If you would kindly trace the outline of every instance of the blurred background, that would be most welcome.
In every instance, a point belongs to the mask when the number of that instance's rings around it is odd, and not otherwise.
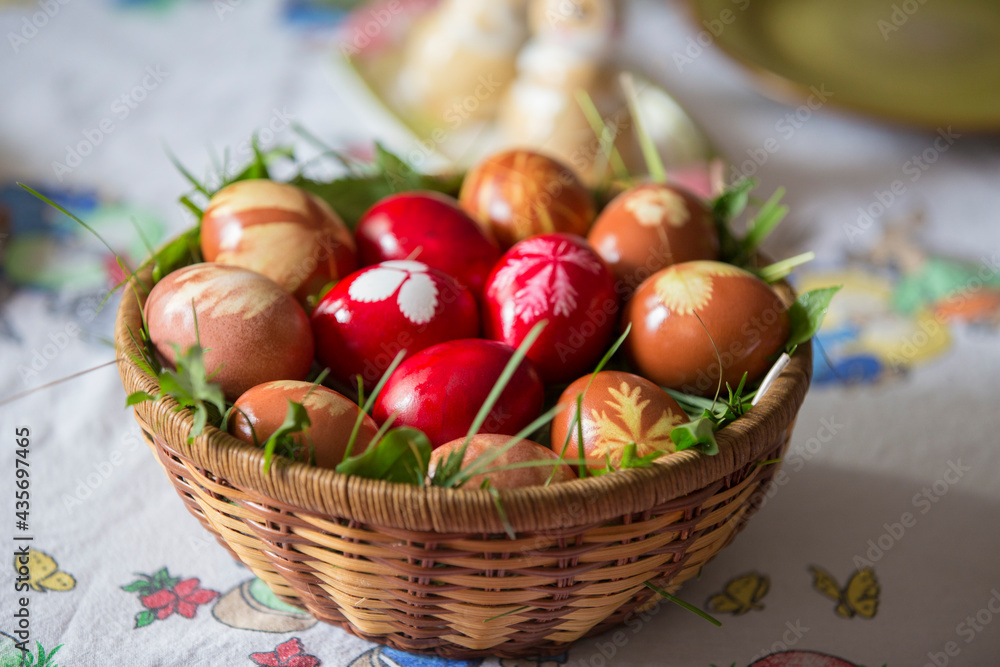
[[[190,188],[170,154],[201,179],[225,160],[231,172],[252,159],[254,137],[264,149],[290,145],[317,177],[334,177],[337,169],[317,158],[328,146],[365,160],[377,139],[422,171],[459,171],[500,146],[535,146],[564,160],[593,184],[605,174],[589,110],[602,118],[631,173],[643,172],[633,113],[639,113],[673,178],[708,198],[744,176],[758,180],[763,198],[783,186],[792,213],[765,248],[777,259],[814,249],[818,259],[796,274],[799,288],[844,284],[819,338],[814,379],[784,471],[788,475],[748,531],[683,593],[699,605],[732,582],[770,580],[765,608],[728,617],[722,632],[671,608],[649,620],[610,656],[591,640],[560,660],[565,664],[662,664],[665,641],[676,665],[747,664],[775,650],[815,650],[839,656],[849,664],[991,664],[1000,650],[991,597],[1000,603],[996,524],[1000,517],[997,392],[1000,369],[1000,13],[991,2],[760,0],[380,0],[366,3],[311,0],[4,0],[0,10],[0,401],[113,360],[112,327],[117,298],[101,309],[106,292],[122,278],[112,254],[82,228],[17,187],[23,181],[77,214],[134,262],[146,257],[144,238],[155,247],[196,222],[176,200]],[[62,644],[59,664],[92,664],[101,651],[125,664],[283,664],[279,644],[325,664],[449,664],[390,654],[287,610],[201,534],[136,438],[113,365],[0,406],[0,438],[26,423],[34,430],[38,546],[75,585],[38,596],[36,638],[49,648]],[[132,572],[164,568],[217,593],[197,617],[135,629],[136,595],[122,590]],[[848,618],[812,586],[809,565],[821,564],[848,590],[850,574],[867,561],[880,577],[882,602],[874,618]],[[629,110],[621,84],[624,71],[636,89],[638,108]],[[897,535],[904,512],[917,519]]]

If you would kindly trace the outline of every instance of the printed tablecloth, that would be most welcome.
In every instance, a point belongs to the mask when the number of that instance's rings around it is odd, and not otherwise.
[[[998,450],[1000,370],[1000,187],[1000,142],[943,128],[936,133],[895,128],[839,114],[819,100],[795,109],[758,97],[740,68],[724,58],[667,2],[632,2],[625,7],[624,54],[677,94],[739,170],[760,180],[765,193],[785,185],[792,215],[767,248],[776,257],[815,248],[820,258],[799,277],[800,285],[845,284],[821,337],[815,382],[801,413],[791,448],[759,513],[744,532],[680,594],[724,621],[719,629],[667,602],[630,620],[622,629],[577,644],[565,655],[543,660],[499,661],[504,665],[726,665],[996,665],[1000,659],[1000,457]],[[0,401],[110,361],[113,308],[97,309],[117,270],[105,249],[77,226],[15,188],[13,181],[30,183],[83,217],[124,253],[140,259],[144,252],[128,218],[134,218],[156,244],[192,222],[175,200],[186,184],[165,156],[164,145],[201,174],[210,167],[209,151],[231,146],[234,159],[246,158],[255,129],[267,144],[293,140],[293,121],[336,145],[359,145],[384,134],[357,99],[346,99],[350,75],[335,61],[331,14],[309,3],[179,2],[92,3],[40,0],[2,5],[0,17],[0,207],[7,213],[0,239],[4,262],[0,318]],[[287,607],[211,539],[183,507],[138,435],[113,364],[0,406],[0,537],[7,553],[0,577],[0,662],[14,664],[16,643],[28,635],[36,664],[56,665],[143,665],[434,666],[477,664],[414,656],[375,646]],[[18,580],[16,550],[28,549],[32,576]],[[837,95],[817,81],[825,99]]]

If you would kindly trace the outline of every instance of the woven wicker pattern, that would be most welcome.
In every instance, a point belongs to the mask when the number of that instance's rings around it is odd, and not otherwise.
[[[263,453],[213,428],[187,444],[191,416],[173,412],[170,399],[136,405],[135,413],[146,440],[189,510],[233,553],[285,601],[363,637],[401,649],[450,657],[518,657],[561,653],[570,642],[617,626],[654,596],[643,584],[648,580],[671,591],[690,578],[735,536],[755,507],[754,496],[762,491],[779,466],[757,464],[782,456],[810,380],[811,350],[806,344],[761,402],[747,415],[717,434],[721,452],[712,458],[689,451],[671,455],[653,467],[552,486],[501,491],[501,500],[517,539],[510,540],[490,495],[482,490],[428,489],[350,477],[296,463],[275,467],[269,475],[262,474]],[[127,391],[157,392],[156,382],[127,358],[136,351],[127,330],[141,327],[139,306],[131,295],[123,299],[116,326],[119,369]]]

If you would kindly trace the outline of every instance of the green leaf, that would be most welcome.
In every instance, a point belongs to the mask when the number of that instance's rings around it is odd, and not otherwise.
[[[746,256],[752,255],[769,235],[786,216],[788,212],[788,207],[779,203],[785,194],[785,188],[778,188],[769,200],[765,202],[749,225],[747,232],[741,242],[741,249]]]
[[[751,191],[755,189],[757,185],[755,181],[744,177],[728,188],[711,203],[713,214],[715,218],[729,224],[745,211],[748,204]]]
[[[671,432],[671,439],[674,443],[676,452],[692,448],[706,455],[716,455],[719,451],[718,445],[714,435],[715,431],[715,423],[710,412],[706,411],[702,417],[675,427]]]
[[[356,443],[360,428],[366,414],[370,412],[375,401],[390,377],[402,362],[406,356],[407,350],[400,350],[383,374],[370,396],[363,400],[363,405],[358,414],[345,450],[344,459],[350,458]],[[364,398],[363,385],[362,377],[358,376],[359,394],[359,400]]]
[[[301,444],[295,440],[294,435],[303,433],[311,424],[307,409],[301,404],[287,399],[288,406],[284,420],[277,430],[268,439],[264,445],[265,454],[264,463],[264,474],[269,473],[274,453],[298,460]]]
[[[633,468],[638,468],[651,467],[654,461],[666,454],[664,451],[655,451],[645,456],[640,457],[636,455],[637,449],[637,444],[633,442],[629,442],[624,448],[621,461],[618,469],[623,470]]]
[[[407,427],[400,427],[387,432],[376,445],[370,447],[362,453],[342,461],[335,469],[339,473],[394,482],[422,485],[425,478],[432,446],[426,435],[418,429]]]
[[[827,313],[833,296],[840,290],[842,286],[835,286],[813,290],[800,295],[789,311],[791,330],[789,338],[786,344],[786,349],[802,344],[810,340],[818,332]]]
[[[168,274],[186,265],[201,262],[202,258],[200,246],[200,227],[194,227],[161,248],[154,256],[153,275],[154,282],[158,282]]]
[[[145,580],[140,579],[133,582],[125,586],[122,586],[121,589],[128,592],[139,592],[148,591],[151,586],[149,582]]]
[[[811,251],[803,253],[781,261],[776,262],[767,266],[757,269],[756,274],[767,283],[772,284],[787,277],[798,267],[815,259],[815,253]]]
[[[137,391],[128,395],[126,401],[126,407],[132,406],[147,401],[155,401],[156,397],[144,391]]]
[[[135,624],[134,629],[142,628],[151,624],[155,619],[154,613],[150,610],[145,610],[138,613],[135,618]]]

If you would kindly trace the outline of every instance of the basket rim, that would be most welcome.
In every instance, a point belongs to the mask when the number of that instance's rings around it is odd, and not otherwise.
[[[716,484],[766,454],[793,424],[808,389],[812,370],[812,341],[799,346],[788,365],[752,410],[715,434],[721,451],[712,457],[690,450],[670,454],[648,468],[639,468],[548,486],[498,490],[507,522],[499,514],[494,496],[485,490],[424,487],[351,476],[297,462],[285,461],[263,474],[264,452],[210,425],[190,443],[186,441],[194,420],[190,411],[176,411],[177,404],[171,397],[133,405],[137,421],[149,432],[156,446],[182,459],[187,467],[209,472],[214,481],[254,492],[265,505],[287,512],[305,512],[332,520],[343,519],[397,530],[444,534],[475,533],[505,535],[507,526],[519,533],[598,526],[621,517],[646,511]],[[130,334],[142,326],[141,308],[146,299],[138,290],[124,290],[117,312],[114,337],[119,373],[126,392],[144,391],[154,396],[160,390],[157,380],[143,371],[131,358],[140,352]],[[136,273],[148,285],[153,272],[149,262]],[[786,283],[781,288],[791,294]]]

